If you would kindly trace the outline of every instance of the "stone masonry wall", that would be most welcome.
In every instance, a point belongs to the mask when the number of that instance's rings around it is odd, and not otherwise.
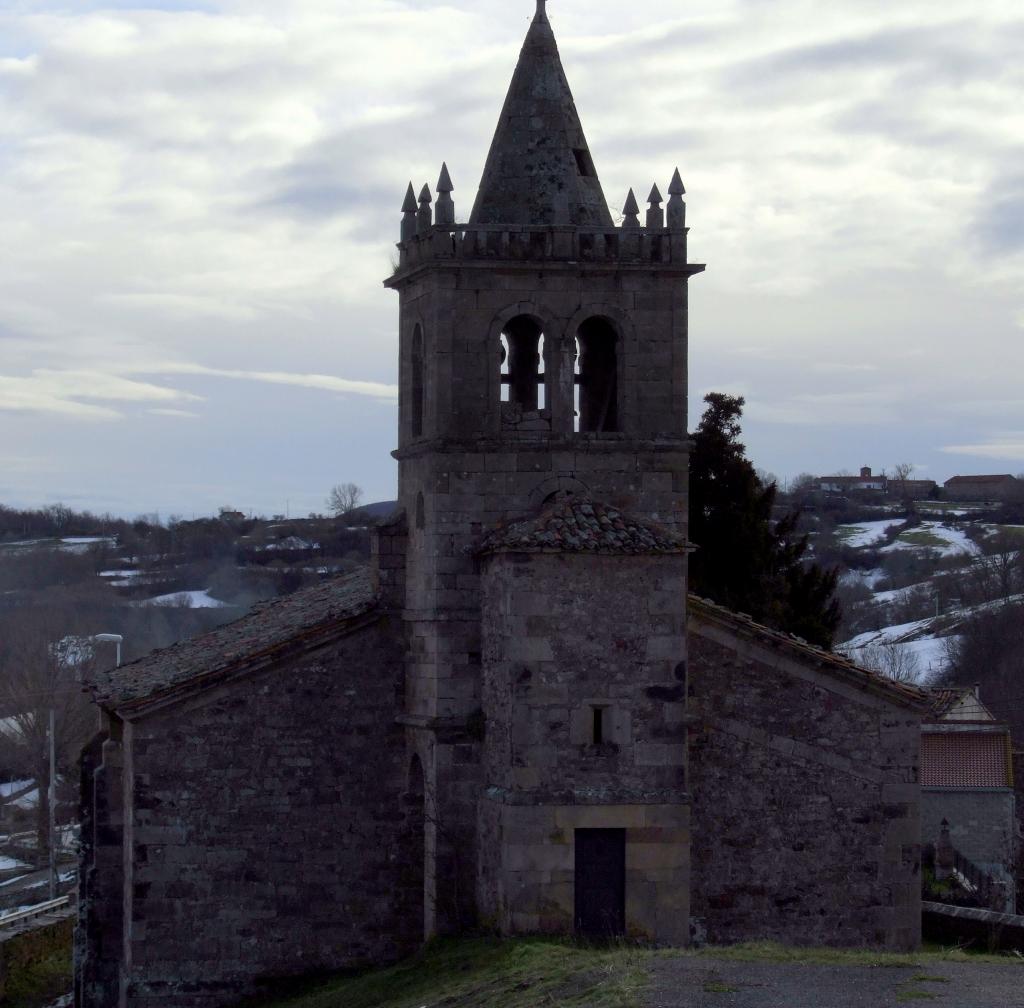
[[[422,820],[407,815],[405,731],[394,722],[402,700],[401,632],[396,622],[384,619],[313,653],[146,717],[127,726],[125,746],[132,785],[126,842],[130,864],[126,975],[128,1008],[207,1008],[232,1002],[263,979],[391,961],[412,950],[423,939]],[[89,1003],[87,1008],[111,1008],[110,1004]]]
[[[484,917],[510,933],[541,931],[570,934],[574,925],[574,838],[576,829],[625,829],[627,932],[669,944],[685,944],[688,938],[689,812],[686,788],[685,665],[685,555],[646,556],[545,553],[496,555],[485,560],[483,579],[483,638],[486,798],[481,804],[479,900]],[[593,741],[595,706],[602,708],[602,742]]]
[[[813,665],[693,617],[690,621],[690,711],[694,721],[690,752],[693,847],[692,915],[703,922],[710,942],[724,943],[768,939],[803,945],[881,946],[900,949],[916,948],[920,939],[919,714],[844,683]]]
[[[119,722],[107,725],[107,731],[94,738],[83,750],[81,765],[80,850],[78,878],[78,920],[74,940],[75,974],[75,1002],[78,1007],[118,1004],[123,937],[124,883],[124,782],[123,778],[124,758]]]

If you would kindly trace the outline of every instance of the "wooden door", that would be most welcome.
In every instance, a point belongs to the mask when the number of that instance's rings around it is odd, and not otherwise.
[[[625,934],[625,829],[576,829],[575,834],[575,925],[578,935],[591,938],[609,938]]]

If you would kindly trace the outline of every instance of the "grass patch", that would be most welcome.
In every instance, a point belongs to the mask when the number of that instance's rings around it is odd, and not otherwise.
[[[926,531],[910,531],[902,533],[897,537],[897,541],[903,543],[924,548],[935,548],[940,549],[948,545],[946,541],[942,539],[930,532]]]
[[[70,947],[58,949],[35,960],[21,969],[13,970],[7,979],[6,995],[3,1001],[4,1008],[42,1008],[72,990],[72,960]]]
[[[946,983],[950,982],[948,978],[941,976],[920,973],[910,978],[910,982],[933,983]]]
[[[392,968],[281,989],[273,995],[246,1003],[251,1008],[425,1008],[478,1008],[482,1005],[500,1005],[504,1008],[640,1008],[647,985],[646,967],[653,953],[630,946],[598,948],[544,939],[505,941],[494,938],[434,941],[419,955]]]
[[[1024,958],[1011,953],[987,953],[959,947],[947,947],[936,944],[925,944],[920,952],[899,953],[865,949],[853,949],[818,947],[794,947],[771,942],[752,942],[723,947],[707,947],[697,950],[672,950],[655,953],[660,956],[697,956],[736,961],[804,965],[822,965],[909,968],[922,970],[928,966],[939,967],[944,963],[957,962],[966,963],[1017,964],[1024,967]],[[947,982],[944,978],[936,976],[925,977],[923,972],[913,979],[931,982]]]
[[[695,952],[671,952],[670,955],[688,954],[742,962],[760,962],[802,965],[837,965],[906,968],[915,968],[921,965],[920,956],[871,950],[791,947],[771,942],[753,942],[724,947],[707,947]]]
[[[906,1002],[920,1000],[932,1000],[937,998],[937,995],[929,992],[911,989],[898,991],[895,996],[896,1002]]]
[[[997,525],[993,527],[995,532],[1000,533],[1008,537],[1024,540],[1024,526],[1014,525]]]
[[[705,993],[719,993],[724,994],[733,993],[737,993],[740,989],[720,982],[709,982],[705,984],[703,989]]]

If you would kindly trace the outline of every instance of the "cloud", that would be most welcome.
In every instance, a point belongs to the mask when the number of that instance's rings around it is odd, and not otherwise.
[[[166,402],[199,399],[195,395],[98,371],[56,371],[38,368],[28,377],[0,376],[0,411],[46,413],[85,419],[104,420],[118,419],[122,415],[117,409],[80,400],[94,400],[125,403]]]
[[[974,444],[949,445],[943,447],[939,450],[946,454],[971,456],[1014,462],[1024,461],[1024,432],[1009,432],[993,437],[990,441]]]
[[[123,412],[108,406],[95,405],[92,401],[124,403],[177,402],[202,401],[202,397],[193,393],[137,380],[108,372],[36,369],[29,377],[0,376],[0,411],[48,413],[98,420],[114,420],[122,418]],[[134,373],[208,377],[301,387],[345,395],[363,396],[390,402],[397,401],[397,385],[346,379],[331,375],[212,368],[196,364],[170,363],[137,368]],[[173,417],[197,417],[195,413],[172,408],[148,409],[151,414]]]
[[[146,411],[151,415],[185,419],[201,419],[200,414],[191,411],[172,409],[151,409]]]
[[[310,374],[213,368],[195,364],[164,364],[150,373],[192,375],[223,378],[301,387],[349,395],[364,396],[389,401],[397,401],[398,389],[396,385],[347,379],[331,375]]]
[[[467,215],[530,11],[501,0],[293,0],[74,0],[29,0],[0,8],[0,403],[7,435],[84,487],[107,485],[77,465],[79,420],[116,420],[135,411],[188,419],[190,395],[208,396],[202,415],[238,449],[280,438],[274,469],[289,490],[271,489],[265,464],[232,475],[252,509],[277,510],[295,486],[333,486],[340,451],[349,477],[380,498],[393,495],[397,341],[394,294],[384,291],[407,181],[434,183],[443,159],[453,173],[458,216]],[[762,453],[756,462],[781,473],[832,468],[883,450],[885,425],[895,423],[900,455],[940,467],[949,459],[934,444],[993,443],[992,431],[1019,426],[1017,375],[1024,371],[1020,196],[1023,12],[1016,0],[902,0],[729,0],[637,0],[629,8],[561,0],[550,13],[606,193],[616,210],[630,187],[642,194],[679,164],[688,188],[691,257],[711,267],[691,284],[693,387],[743,389],[749,401],[744,437]],[[153,451],[135,454],[135,478],[120,493],[145,509],[165,505],[138,488],[182,487],[176,507],[193,510],[194,471],[218,470],[218,437],[198,438],[202,424],[152,424]],[[967,434],[945,424],[967,398],[997,402]],[[359,436],[344,446],[313,449],[309,432],[347,426]],[[131,452],[131,424],[106,423],[101,439]],[[43,499],[52,487],[26,475],[18,493]],[[272,428],[260,385],[280,386]]]
[[[978,237],[984,250],[994,256],[1024,252],[1024,172],[1003,177],[994,182],[982,196],[975,226]],[[1024,142],[1020,152],[1024,158]]]

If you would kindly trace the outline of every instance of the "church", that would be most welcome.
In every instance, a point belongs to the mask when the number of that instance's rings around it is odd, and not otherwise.
[[[80,915],[76,937],[77,1008],[212,1008],[233,1003],[272,979],[394,962],[434,935],[487,929],[506,934],[620,936],[667,946],[765,939],[801,944],[913,948],[920,942],[919,742],[923,695],[687,593],[688,525],[687,347],[689,282],[705,268],[688,260],[685,190],[677,170],[663,195],[655,185],[644,218],[632,190],[615,224],[581,125],[544,6],[538,1],[469,216],[459,224],[451,173],[405,197],[396,270],[385,282],[399,297],[399,511],[376,529],[370,568],[258,606],[243,619],[91,680],[103,727],[83,755]]]

